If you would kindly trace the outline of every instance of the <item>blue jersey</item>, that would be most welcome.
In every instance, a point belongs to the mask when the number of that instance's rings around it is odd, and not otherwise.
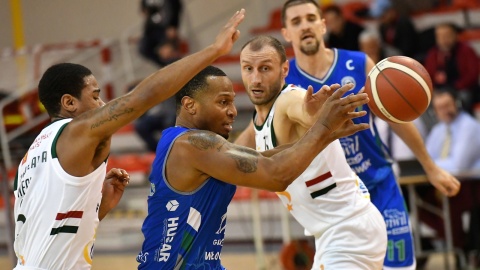
[[[385,179],[391,171],[391,161],[387,149],[381,141],[373,121],[371,112],[367,105],[360,108],[368,112],[362,117],[354,119],[354,123],[369,123],[371,127],[370,129],[358,132],[354,135],[342,138],[340,140],[350,167],[356,172],[370,191],[377,183]],[[366,55],[362,52],[333,49],[334,55],[334,60],[332,65],[324,78],[317,78],[310,75],[305,72],[298,67],[295,59],[290,60],[290,66],[289,73],[286,79],[287,83],[296,85],[306,89],[309,85],[313,86],[314,91],[318,91],[323,85],[330,85],[336,83],[343,85],[350,82],[355,85],[353,92],[356,93],[365,85],[366,77]],[[348,92],[344,95],[347,95],[352,92]]]
[[[181,192],[176,190],[167,182],[165,169],[167,158],[176,139],[190,129],[181,127],[174,127],[164,130],[156,151],[156,157],[152,165],[152,172],[150,176],[151,188],[148,200],[148,214],[143,224],[142,229],[145,239],[137,259],[140,264],[138,269],[225,269],[221,266],[220,255],[223,244],[226,222],[227,208],[232,199],[236,189],[235,185],[229,184],[210,177],[197,190],[190,192]],[[181,166],[175,169],[182,170]],[[172,182],[176,179],[168,179]]]

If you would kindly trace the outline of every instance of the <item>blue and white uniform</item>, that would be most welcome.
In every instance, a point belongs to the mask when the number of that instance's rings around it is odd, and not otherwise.
[[[137,259],[140,264],[138,269],[225,269],[221,264],[220,257],[225,232],[227,208],[232,199],[237,186],[217,180],[211,176],[203,185],[191,192],[182,192],[174,189],[166,178],[166,162],[174,143],[177,138],[190,130],[182,127],[173,127],[164,130],[156,152],[156,157],[152,166],[152,173],[150,177],[151,189],[148,199],[148,214],[143,224],[142,229],[145,239]]]
[[[397,184],[391,164],[391,159],[386,146],[382,143],[373,120],[373,115],[367,105],[365,105],[358,109],[368,112],[365,116],[354,119],[354,123],[369,123],[371,128],[340,139],[348,163],[353,170],[362,180],[370,192],[372,203],[377,207],[384,217],[387,226],[388,240],[388,246],[384,264],[385,269],[393,268],[398,269],[415,269],[415,262],[412,236],[409,218],[401,192]],[[324,78],[317,78],[308,74],[297,65],[296,59],[291,59],[289,73],[286,79],[286,83],[291,83],[306,89],[311,84],[315,92],[324,85],[353,83],[355,87],[344,95],[358,93],[366,83],[366,55],[361,52],[333,49],[334,55],[334,61]]]

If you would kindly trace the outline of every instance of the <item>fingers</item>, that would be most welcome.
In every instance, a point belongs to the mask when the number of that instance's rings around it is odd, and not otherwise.
[[[227,28],[228,27],[232,26],[236,28],[243,20],[245,16],[245,9],[242,8],[241,10],[236,12],[231,18],[227,24]]]
[[[305,101],[307,101],[311,99],[313,95],[313,87],[310,85],[309,85],[306,92],[305,97]]]
[[[128,173],[126,170],[118,168],[112,168],[107,174],[106,179],[113,178],[126,185],[129,183],[130,178]]]
[[[348,83],[341,87],[332,94],[330,98],[335,99],[339,99],[347,92],[353,89],[354,85],[352,83]]]

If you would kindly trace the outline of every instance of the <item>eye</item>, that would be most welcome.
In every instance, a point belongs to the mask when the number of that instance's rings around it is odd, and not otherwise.
[[[250,71],[253,69],[249,66],[245,66],[242,68],[246,71]]]
[[[267,71],[271,69],[267,66],[265,66],[261,67],[262,72],[263,71]]]

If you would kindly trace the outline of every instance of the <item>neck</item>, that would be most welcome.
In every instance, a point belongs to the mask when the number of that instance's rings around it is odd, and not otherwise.
[[[187,128],[192,129],[196,128],[194,124],[190,121],[187,120],[182,117],[178,116],[176,120],[175,126],[179,126]]]
[[[314,55],[306,55],[298,49],[298,52],[296,49],[295,52],[296,62],[299,67],[308,74],[318,78],[323,78],[327,73],[333,63],[334,58],[334,54],[333,50],[326,48],[321,45],[318,52]]]

